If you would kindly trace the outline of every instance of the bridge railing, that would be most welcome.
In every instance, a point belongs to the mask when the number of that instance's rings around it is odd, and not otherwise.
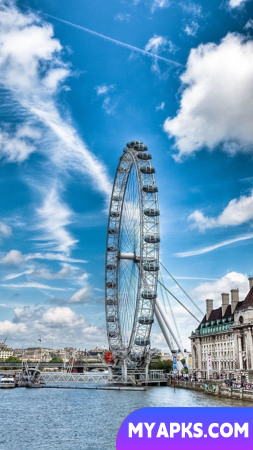
[[[83,368],[107,368],[107,365],[104,364],[99,362],[78,362],[72,367],[77,368]],[[45,368],[65,368],[67,369],[71,367],[68,363],[62,363],[40,362],[38,367]],[[0,369],[3,368],[9,368],[14,369],[12,368],[18,369],[22,367],[22,363],[20,362],[0,362]],[[38,362],[27,362],[28,367],[34,367],[37,363]]]

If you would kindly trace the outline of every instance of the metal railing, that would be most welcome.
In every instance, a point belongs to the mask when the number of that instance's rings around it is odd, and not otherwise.
[[[107,365],[101,362],[102,363],[96,362],[95,363],[89,362],[78,362],[72,367],[77,368],[103,368],[103,369],[107,368]],[[71,366],[67,363],[62,363],[40,362],[38,367],[45,368],[66,368],[66,369]],[[22,367],[22,363],[20,362],[0,362],[0,369],[3,368],[17,368],[17,369]],[[38,363],[36,362],[27,362],[27,363],[29,367],[33,367]]]
[[[85,373],[71,373],[59,372],[61,373],[55,372],[47,372],[41,374],[41,378],[47,383],[66,383],[70,382],[81,383],[79,382],[86,383],[108,383],[109,381],[108,374],[98,373],[91,373],[93,372]]]

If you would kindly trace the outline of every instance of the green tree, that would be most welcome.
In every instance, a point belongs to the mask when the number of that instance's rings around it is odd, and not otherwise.
[[[183,367],[183,369],[181,371],[182,374],[186,373],[187,375],[188,373],[188,368],[187,367]],[[185,358],[181,359],[182,366],[183,365],[187,362],[186,361]]]
[[[166,373],[170,373],[172,369],[173,365],[172,360],[161,360],[161,356],[159,356],[156,361],[151,362],[149,368],[151,370],[162,370]]]
[[[63,359],[60,358],[55,356],[55,358],[54,356],[50,362],[51,363],[63,363],[64,362]]]
[[[4,361],[6,362],[21,363],[21,360],[18,358],[14,356],[10,356]]]

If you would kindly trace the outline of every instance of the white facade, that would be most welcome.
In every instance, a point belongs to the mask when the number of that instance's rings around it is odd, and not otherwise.
[[[5,360],[11,356],[13,356],[13,349],[9,348],[0,348],[0,360]]]
[[[234,378],[238,380],[244,380],[253,381],[253,278],[249,278],[250,290],[244,301],[239,301],[239,292],[236,288],[231,290],[231,304],[228,293],[222,294],[222,306],[217,309],[213,309],[213,300],[206,300],[207,307],[206,314],[198,328],[190,335],[191,343],[193,372],[197,377],[202,379],[213,378],[217,379],[221,378],[225,379]]]

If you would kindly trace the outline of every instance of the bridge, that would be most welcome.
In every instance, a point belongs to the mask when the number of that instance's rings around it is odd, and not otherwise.
[[[88,370],[96,369],[107,370],[108,366],[104,363],[94,362],[76,362],[73,366],[74,369],[82,368]],[[40,362],[39,365],[40,368],[46,368],[65,369],[66,371],[72,369],[72,365],[68,363],[62,363]],[[21,369],[22,367],[22,362],[0,362],[0,370],[3,369]],[[34,367],[37,363],[35,362],[27,362],[28,367]]]
[[[95,372],[81,373],[52,372],[51,372],[43,372],[40,377],[47,383],[83,383],[118,384],[122,384],[122,374],[99,373]],[[167,384],[167,377],[162,370],[150,370],[147,378],[145,373],[140,371],[137,378],[136,376],[136,372],[133,373],[129,372],[123,384],[135,386],[146,384],[154,385],[161,384]]]

